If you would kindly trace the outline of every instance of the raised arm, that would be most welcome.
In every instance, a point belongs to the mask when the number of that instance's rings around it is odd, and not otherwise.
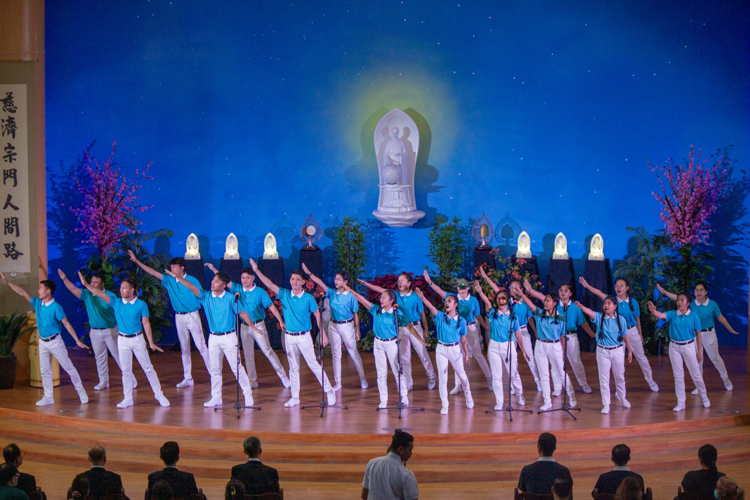
[[[369,283],[361,279],[357,279],[358,282],[364,286],[378,293],[383,293],[386,289],[382,287]]]
[[[135,263],[142,269],[147,273],[156,278],[160,280],[163,280],[163,275],[140,261],[139,261],[132,250],[128,250],[128,254],[131,261]]]
[[[480,271],[483,278],[489,285],[493,290],[496,294],[498,292],[500,288],[499,287],[493,280],[488,277],[484,269],[484,267],[479,267]]]
[[[527,293],[533,297],[541,301],[544,301],[545,295],[538,291],[533,289],[533,288],[530,283],[527,279],[524,279],[523,284],[524,287]]]
[[[483,302],[484,302],[486,310],[488,314],[492,307],[491,303],[488,298],[484,293],[481,286],[478,282],[475,282],[475,289],[477,293]]]
[[[58,273],[59,277],[63,280],[63,282],[66,287],[76,298],[81,299],[81,289],[77,287],[71,282],[68,279],[66,275],[62,270],[63,269],[58,269]]]
[[[4,274],[0,272],[0,277],[2,277],[3,282],[7,285],[16,293],[22,297],[27,301],[30,302],[31,298],[29,294],[23,289],[17,285],[8,281]]]
[[[669,292],[660,285],[662,284],[657,283],[656,286],[657,290],[662,294],[671,300],[676,301],[677,299],[677,294]]]
[[[604,292],[592,286],[582,277],[579,278],[579,283],[587,290],[602,300],[603,300],[608,296]]]
[[[649,310],[653,316],[654,316],[662,320],[666,320],[667,319],[667,315],[665,313],[658,311],[653,303],[654,302],[649,301],[648,304]]]
[[[418,288],[414,290],[417,295],[419,296],[423,303],[426,309],[430,311],[430,313],[434,316],[436,316],[438,311],[437,310],[434,305],[431,304],[427,299],[422,291],[422,290]]]
[[[371,310],[372,304],[371,302],[351,288],[347,283],[344,286],[346,290],[350,292],[359,303],[369,311]]]
[[[537,308],[535,304],[531,301],[529,297],[524,294],[522,294],[522,299],[527,306],[533,314],[535,312]]]
[[[79,270],[78,275],[80,280],[83,286],[88,290],[94,295],[104,300],[107,304],[111,304],[111,299],[109,295],[104,292],[106,291],[101,290],[90,285]]]
[[[214,274],[214,275],[218,273],[220,271],[211,263],[205,263],[204,266],[209,268]],[[232,282],[231,281],[227,283],[225,288],[229,290],[231,290],[232,286]]]
[[[323,293],[327,293],[328,289],[327,285],[319,278],[309,271],[309,270],[306,265],[307,264],[302,263],[302,268],[305,273],[309,275],[310,279],[323,290]]]
[[[190,282],[182,277],[183,276],[178,276],[170,270],[165,269],[164,272],[170,276],[174,278],[181,284],[185,286],[198,298],[200,298],[200,289]]]
[[[266,287],[269,290],[278,295],[279,291],[279,287],[276,285],[260,271],[256,262],[252,259],[250,259],[250,263],[252,268],[256,275]]]
[[[434,291],[444,300],[446,296],[446,292],[439,287],[439,286],[433,283],[431,279],[427,270],[424,270],[423,274],[426,282],[432,289]],[[432,313],[435,314],[437,313]]]
[[[88,346],[82,343],[78,337],[74,329],[66,317],[62,320],[62,324],[71,336],[75,341],[78,347],[88,349]]]
[[[574,301],[575,305],[579,307],[584,314],[588,315],[591,319],[595,319],[596,315],[595,311],[583,305],[578,301]]]

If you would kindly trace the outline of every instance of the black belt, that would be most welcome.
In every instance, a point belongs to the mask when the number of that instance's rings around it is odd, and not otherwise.
[[[671,341],[677,345],[688,345],[694,342],[696,340],[694,339],[690,340],[685,342]]]
[[[301,336],[307,334],[311,332],[311,330],[307,330],[307,331],[296,332],[292,332],[286,331],[287,336],[288,335],[295,336]]]
[[[211,332],[211,335],[219,336],[223,336],[229,334],[235,333],[235,330],[229,330],[231,331],[219,332]]]
[[[119,336],[125,338],[134,338],[143,334],[143,330],[139,332],[134,334],[125,334],[119,333]]]
[[[449,347],[458,345],[460,342],[449,343],[445,343],[438,341],[439,345],[442,345],[446,347]]]
[[[471,326],[476,324],[476,321],[471,322],[467,323],[467,326]]]
[[[378,337],[374,337],[378,340],[379,340],[383,342],[389,342],[397,340],[398,337],[397,336],[395,337],[389,338],[387,339],[383,339]]]
[[[713,327],[709,328],[700,330],[702,332],[708,332],[715,329],[713,328],[715,327]]]
[[[59,336],[61,334],[55,334],[47,338],[44,338],[40,337],[41,340],[45,342],[49,342],[53,340]]]
[[[544,343],[548,343],[552,344],[554,343],[558,343],[560,342],[559,338],[558,340],[551,341],[553,340],[547,340],[539,339],[537,340]]]
[[[338,324],[346,324],[354,321],[354,320],[353,316],[352,318],[343,321],[331,320],[333,323]]]
[[[618,345],[613,347],[604,346],[599,344],[597,344],[597,347],[602,348],[608,350],[614,350],[619,348],[623,346],[623,344]]]
[[[175,312],[176,315],[182,315],[193,314],[191,313],[198,311],[196,310],[197,311],[183,312]]]
[[[420,324],[420,321],[413,321],[415,322],[407,323],[412,325],[415,326],[416,326]]]

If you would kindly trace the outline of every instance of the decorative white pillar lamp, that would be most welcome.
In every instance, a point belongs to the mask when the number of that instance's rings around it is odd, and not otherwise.
[[[516,258],[524,259],[528,259],[532,257],[532,254],[530,248],[530,238],[527,232],[524,231],[520,233],[517,242],[517,247]]]
[[[567,239],[561,231],[555,238],[554,247],[554,251],[552,259],[557,260],[565,260],[569,259],[569,255],[567,249]]]
[[[186,252],[184,256],[185,260],[200,260],[201,258],[199,251],[199,241],[197,236],[192,232],[188,237],[186,241]]]
[[[238,242],[237,238],[234,233],[230,233],[226,240],[225,248],[224,260],[241,260],[238,252]]]
[[[278,259],[279,257],[277,249],[277,244],[276,239],[272,233],[268,233],[264,240],[264,250],[263,259]]]

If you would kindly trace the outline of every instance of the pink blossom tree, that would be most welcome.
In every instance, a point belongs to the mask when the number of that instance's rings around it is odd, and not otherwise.
[[[94,245],[102,259],[110,248],[125,235],[132,234],[135,230],[132,223],[135,214],[153,207],[140,205],[136,193],[142,186],[139,182],[143,179],[153,179],[147,175],[151,162],[140,172],[137,168],[133,180],[128,180],[119,167],[115,168],[114,159],[116,141],[113,141],[110,157],[103,163],[89,156],[88,151],[84,152],[86,163],[85,169],[86,175],[85,179],[76,179],[76,188],[83,197],[83,204],[79,207],[70,207],[77,218],[78,226],[76,230],[84,233],[86,237],[84,242]]]

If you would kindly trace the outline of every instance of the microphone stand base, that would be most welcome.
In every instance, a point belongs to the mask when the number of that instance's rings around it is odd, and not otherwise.
[[[215,408],[214,409],[215,412],[227,410],[236,410],[238,420],[240,417],[240,410],[248,409],[251,410],[256,410],[261,411],[262,407],[247,406],[241,405],[238,401],[234,405]]]

